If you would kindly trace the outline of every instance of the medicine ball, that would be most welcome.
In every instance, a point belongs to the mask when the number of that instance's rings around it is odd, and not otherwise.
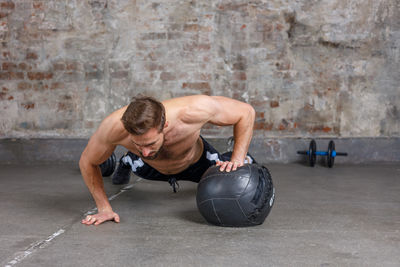
[[[198,185],[196,200],[198,209],[207,222],[220,226],[241,227],[258,225],[262,224],[269,213],[273,205],[275,192],[270,173],[266,167],[256,164],[246,164],[235,171],[227,172],[221,172],[218,166],[212,166],[204,173]]]

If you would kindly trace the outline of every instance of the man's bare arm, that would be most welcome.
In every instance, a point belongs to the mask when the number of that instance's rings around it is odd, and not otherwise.
[[[218,96],[195,96],[191,101],[194,108],[186,114],[190,119],[199,120],[204,123],[208,122],[215,125],[224,126],[228,126],[233,125],[234,129],[234,137],[235,143],[230,162],[220,162],[217,164],[221,166],[221,171],[225,170],[227,171],[236,170],[236,168],[243,165],[252,138],[255,115],[255,111],[253,107],[246,103],[226,97]]]
[[[225,124],[233,125],[234,129],[234,145],[230,162],[220,162],[221,170],[225,170],[229,172],[231,169],[235,171],[238,166],[243,166],[245,158],[247,154],[253,133],[253,129],[255,117],[255,109],[249,104],[225,97],[217,96],[211,97],[219,103],[216,106],[217,110],[213,117],[211,118],[210,123],[218,125],[227,125]]]
[[[97,214],[88,216],[81,222],[88,225],[93,224],[97,225],[105,221],[112,220],[119,222],[119,216],[112,209],[104,190],[104,185],[99,165],[107,159],[111,155],[115,148],[115,145],[107,141],[105,136],[108,128],[107,122],[103,122],[98,129],[90,139],[86,147],[81,156],[79,163],[80,169],[84,180],[96,204],[98,210]]]

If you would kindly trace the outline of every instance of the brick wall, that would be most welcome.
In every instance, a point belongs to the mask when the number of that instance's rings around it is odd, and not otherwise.
[[[88,137],[108,113],[127,104],[133,95],[144,93],[162,99],[192,94],[223,95],[251,103],[257,112],[255,137],[303,137],[307,136],[362,137],[385,137],[400,136],[400,14],[400,8],[397,0],[365,1],[360,0],[286,1],[206,1],[74,0],[0,0],[0,137]],[[231,134],[231,129],[206,126],[203,134],[213,136]]]

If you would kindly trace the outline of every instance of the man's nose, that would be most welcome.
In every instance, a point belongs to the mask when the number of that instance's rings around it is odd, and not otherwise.
[[[143,156],[145,156],[145,157],[149,155],[151,151],[150,150],[149,148],[143,148],[142,151]]]

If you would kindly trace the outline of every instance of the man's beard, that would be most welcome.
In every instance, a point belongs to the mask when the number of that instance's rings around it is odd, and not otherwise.
[[[158,154],[159,155],[161,148],[157,151],[156,151],[154,155],[145,157],[140,151],[140,154],[141,158],[147,160],[152,160],[156,158],[157,158]]]
[[[163,136],[163,140],[161,145],[158,151],[155,151],[154,155],[145,157],[141,152],[139,152],[142,159],[149,160],[153,160],[157,158],[157,157],[160,153],[161,150],[162,152],[163,145],[165,140],[165,136]],[[153,150],[152,152],[154,152]]]

